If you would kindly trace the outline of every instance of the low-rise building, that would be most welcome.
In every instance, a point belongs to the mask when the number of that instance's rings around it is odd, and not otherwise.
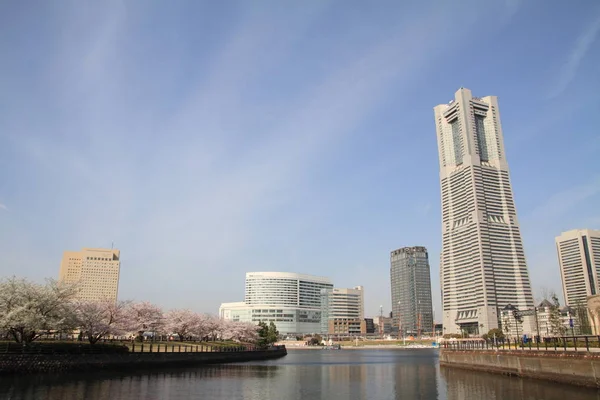
[[[363,319],[355,319],[339,318],[329,319],[328,331],[327,333],[331,335],[342,336],[349,336],[366,335],[366,321]]]

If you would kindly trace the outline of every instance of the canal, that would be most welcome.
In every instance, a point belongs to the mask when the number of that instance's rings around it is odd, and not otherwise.
[[[245,400],[348,399],[421,399],[476,400],[486,399],[569,400],[600,399],[600,391],[527,379],[438,367],[438,350],[430,349],[398,350],[382,349],[378,350],[290,350],[286,357],[273,361],[252,362],[195,368],[118,372],[99,372],[95,374],[76,373],[48,375],[0,377],[0,399],[21,400],[52,400],[75,399],[98,400],[140,399],[241,399]]]

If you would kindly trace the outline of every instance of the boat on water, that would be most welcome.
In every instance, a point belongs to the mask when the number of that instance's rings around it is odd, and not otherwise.
[[[327,345],[322,348],[324,350],[341,350],[341,345],[339,344],[333,344],[331,345]]]

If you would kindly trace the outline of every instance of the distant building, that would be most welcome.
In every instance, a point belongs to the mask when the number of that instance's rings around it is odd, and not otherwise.
[[[581,321],[576,310],[571,307],[565,306],[558,309],[557,317],[559,323],[553,326],[552,320],[553,304],[547,300],[543,300],[537,307],[537,324],[536,329],[532,334],[537,334],[537,330],[539,327],[539,334],[541,338],[562,336],[576,334],[576,335],[583,334]],[[514,328],[509,330],[514,334]]]
[[[365,318],[364,320],[365,322],[366,334],[374,334],[375,332],[375,326],[373,318]]]
[[[577,229],[564,232],[556,238],[556,243],[562,281],[563,292],[566,305],[571,306],[578,306],[585,305],[587,301],[587,297],[600,294],[600,283],[598,273],[598,269],[600,269],[600,231],[587,229]]]
[[[442,249],[440,261],[440,279],[441,283],[444,333],[450,334],[465,331],[471,334],[482,334],[499,327],[499,310],[510,304],[521,310],[532,309],[534,305],[531,287],[513,195],[505,149],[498,102],[496,96],[474,97],[469,89],[460,88],[449,103],[439,105],[434,108],[439,155],[442,216]],[[524,328],[529,335],[533,330],[534,324],[532,317],[525,317]]]
[[[353,288],[334,288],[321,290],[321,333],[326,334],[343,333],[344,326],[349,328],[345,334],[354,334],[367,333],[361,329],[361,322],[364,317],[364,291],[362,286],[357,286]],[[355,327],[358,326],[358,331]]]
[[[374,320],[376,327],[376,333],[381,336],[388,335],[392,332],[392,317],[377,316]]]
[[[433,314],[429,264],[427,251],[425,247],[418,246],[414,247],[407,247],[392,251],[390,256],[391,264],[390,269],[393,318],[393,325],[399,330],[399,334],[418,336],[425,334],[431,335],[433,328]]]
[[[352,318],[336,318],[334,319],[329,319],[328,325],[328,329],[327,334],[337,336],[351,336],[366,335],[366,322],[364,319]]]
[[[321,334],[335,334],[354,335],[366,333],[366,326],[363,322],[364,314],[364,291],[362,286],[357,286],[353,288],[343,289],[339,288],[325,289],[321,289]]]
[[[319,333],[321,329],[321,290],[334,288],[328,278],[285,272],[250,272],[246,274],[245,295],[245,302],[223,303],[219,309],[219,314],[222,319],[246,322],[274,322],[280,334],[302,334]]]
[[[61,263],[59,273],[59,281],[79,284],[79,290],[77,297],[82,300],[92,301],[109,300],[116,301],[118,296],[118,291],[120,272],[120,251],[116,249],[107,249],[85,248],[81,251],[65,251]]]

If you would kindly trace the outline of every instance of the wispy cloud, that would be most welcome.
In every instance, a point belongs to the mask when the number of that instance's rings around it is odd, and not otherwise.
[[[416,207],[418,212],[422,215],[424,216],[428,216],[430,214],[432,207],[432,203],[430,202],[426,202],[422,204],[420,204]]]
[[[0,204],[0,209],[7,211],[8,211],[8,209],[6,205],[1,203]]]
[[[559,96],[569,85],[575,78],[580,65],[595,40],[600,32],[600,14],[593,21],[582,33],[577,39],[573,48],[563,67],[557,84],[551,90],[548,97],[551,99]]]
[[[361,131],[379,105],[391,99],[402,102],[399,93],[406,93],[437,65],[455,63],[452,57],[481,24],[484,7],[437,6],[407,14],[400,6],[397,17],[387,19],[344,11],[325,2],[300,5],[297,9],[249,6],[236,10],[205,10],[210,19],[226,13],[225,19],[204,32],[192,12],[176,16],[177,26],[168,26],[169,14],[132,1],[125,7],[119,2],[93,11],[78,2],[71,15],[59,24],[62,35],[54,42],[59,48],[43,70],[52,70],[52,79],[44,83],[43,107],[30,109],[29,90],[14,90],[23,97],[6,115],[11,115],[15,129],[10,131],[10,148],[26,171],[19,206],[32,211],[32,223],[23,227],[23,241],[39,241],[54,249],[109,245],[112,239],[123,250],[122,294],[168,304],[185,298],[194,299],[207,311],[234,291],[229,280],[218,280],[198,292],[197,283],[212,281],[215,270],[226,270],[243,284],[243,271],[255,268],[285,268],[295,254],[279,250],[260,253],[260,242],[289,236],[290,205],[301,191],[311,202],[314,183],[332,153],[360,135],[370,139],[373,132]],[[60,235],[29,235],[28,229],[55,231],[53,222],[42,225],[41,218],[65,220]],[[310,204],[301,204],[307,225],[321,224]],[[178,279],[177,293],[165,291],[169,279]],[[520,1],[507,0],[504,10],[517,11]],[[467,12],[469,21],[457,25],[452,22]],[[419,211],[426,215],[433,212],[430,204],[423,204]],[[298,256],[307,269],[319,264]],[[35,114],[36,118],[18,114],[22,109]],[[337,21],[344,14],[347,23]]]
[[[528,217],[537,220],[554,219],[566,213],[590,198],[600,194],[600,177],[597,176],[587,183],[561,190],[553,195],[538,207],[534,209]]]

